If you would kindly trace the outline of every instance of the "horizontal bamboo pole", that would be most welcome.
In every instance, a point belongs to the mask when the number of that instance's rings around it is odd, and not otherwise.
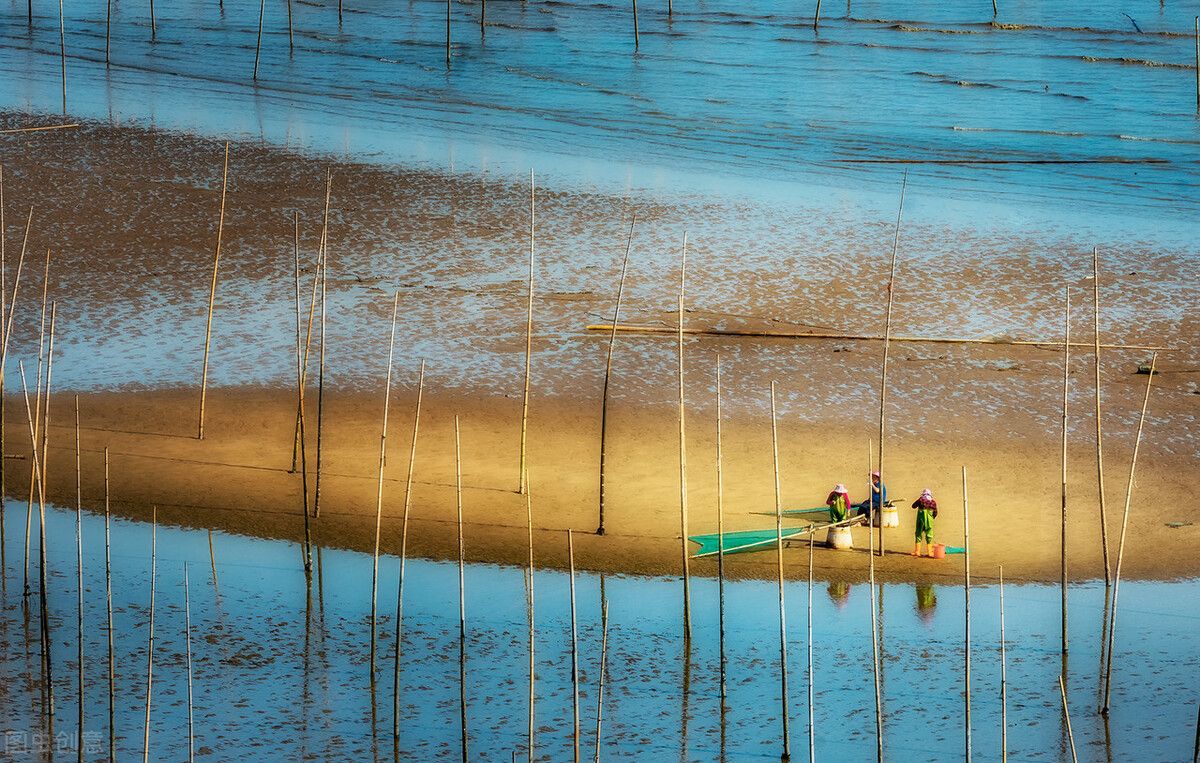
[[[685,334],[712,336],[780,338],[801,339],[825,339],[871,341],[884,341],[884,336],[833,333],[829,332],[794,332],[763,330],[740,330],[683,328]],[[998,345],[1009,346],[1036,346],[1051,349],[1063,347],[1063,343],[1057,340],[1051,341],[940,337],[892,336],[889,341],[916,343]],[[678,327],[628,324],[616,324],[615,331],[634,333],[677,335]],[[1172,351],[1170,347],[1115,344],[1103,344],[1102,349],[1149,351]],[[590,331],[614,332],[614,324],[587,324],[586,329]],[[1070,343],[1072,347],[1094,348],[1092,343]]]
[[[5,130],[0,130],[0,135],[18,134],[23,133],[46,131],[53,130],[77,128],[81,126],[80,123],[71,123],[69,124],[55,125],[7,129]]]

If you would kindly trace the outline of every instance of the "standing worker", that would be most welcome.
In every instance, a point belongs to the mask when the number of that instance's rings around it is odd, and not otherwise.
[[[829,508],[830,521],[835,523],[844,521],[847,517],[851,504],[847,489],[844,484],[839,483],[834,488],[827,498],[826,504]]]
[[[933,497],[930,489],[926,488],[912,505],[917,511],[916,519],[915,540],[913,556],[924,556],[920,552],[922,536],[928,548],[928,556],[934,557],[933,542],[933,521],[937,516],[938,511],[936,502]]]

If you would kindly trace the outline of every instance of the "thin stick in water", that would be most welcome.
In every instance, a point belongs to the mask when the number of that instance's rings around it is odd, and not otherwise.
[[[112,596],[112,588],[111,539],[109,473],[109,449],[104,447],[104,501],[105,523],[105,585],[106,599],[108,662],[108,757],[110,761],[116,761],[115,694],[115,659]]]
[[[962,485],[964,520],[964,635],[964,700],[965,722],[965,760],[970,763],[972,756],[971,691],[971,645],[970,612],[970,557],[969,534],[969,510],[967,476],[966,466],[962,466]]]
[[[1073,763],[1078,763],[1078,758],[1070,719],[1070,715],[1067,700],[1064,680],[1061,674],[1058,680],[1064,717],[1070,748]]]
[[[1095,368],[1095,402],[1096,448],[1098,490],[1105,584],[1107,589],[1112,584],[1107,529],[1106,500],[1104,486],[1104,473],[1101,392],[1101,367],[1099,319],[1100,312],[1098,262],[1098,247],[1093,247],[1094,336]]]
[[[885,485],[884,458],[888,363],[890,351],[891,330],[898,252],[898,243],[900,234],[907,177],[906,171],[902,179],[893,243],[889,281],[887,289],[887,302],[880,390],[879,430],[878,434],[879,446],[878,470],[880,474],[880,484]],[[882,511],[881,507],[878,535],[878,555],[884,556],[884,544]],[[868,532],[872,531],[868,526]]]
[[[406,567],[408,530],[417,440],[423,395],[425,363],[422,359],[420,366],[412,435],[410,446],[405,492],[401,523],[401,543],[394,638],[395,648],[393,667],[393,746],[398,758],[400,705],[399,701],[400,665],[402,639],[403,597]]]
[[[311,581],[312,571],[312,543],[311,524],[308,509],[308,481],[305,445],[305,412],[304,397],[305,385],[301,338],[299,232],[298,212],[294,212],[294,280],[295,302],[297,402],[297,435],[293,444],[293,472],[295,468],[295,459],[298,441],[299,447],[302,495],[302,511],[304,519],[304,568],[306,581]]]
[[[157,506],[152,508],[152,554],[151,561],[149,627],[147,658],[147,674],[144,733],[143,742],[143,763],[149,763],[150,737],[150,727],[152,700],[153,666],[155,605],[156,571],[156,548]]]
[[[610,382],[619,315],[622,300],[633,233],[636,222],[636,212],[632,220],[622,263],[614,308],[612,327],[607,350],[605,372],[602,391],[599,471],[599,523],[595,534],[604,535],[605,500],[606,496],[605,467],[607,448],[607,418]]]
[[[455,415],[454,420],[455,450],[455,474],[457,521],[457,542],[459,601],[459,645],[460,731],[462,763],[469,763],[468,712],[466,686],[466,617],[465,594],[465,562],[463,538],[463,521],[460,431],[459,417]]]
[[[602,635],[600,664],[598,676],[597,699],[596,733],[595,732],[596,745],[594,763],[600,763],[602,742],[602,725],[604,690],[607,666],[608,628],[608,602],[606,597],[602,603],[601,621]]]
[[[727,670],[725,612],[724,545],[724,512],[723,507],[724,485],[723,476],[721,366],[720,354],[716,358],[716,441],[717,515],[718,548],[717,561],[718,593],[718,609],[719,681],[720,706],[723,711],[726,706],[727,696],[726,674]]]
[[[530,171],[530,213],[528,287],[525,358],[520,440],[519,493],[524,493],[527,488],[526,482],[527,474],[527,437],[531,374],[533,317],[534,277],[535,233],[535,185],[533,169]]]
[[[687,474],[686,459],[686,444],[684,398],[684,367],[683,332],[687,244],[687,235],[685,231],[681,253],[680,286],[678,304],[678,417],[679,443],[680,507],[681,548],[683,575],[683,598],[684,640],[690,642],[691,634],[690,563],[688,528]]]
[[[193,676],[191,642],[190,609],[190,595],[187,563],[184,562],[183,578],[184,582],[185,620],[185,639],[187,678],[188,743],[188,763],[194,763],[194,725],[193,702]]]
[[[326,206],[321,239],[321,253],[319,265],[320,295],[320,342],[318,364],[317,418],[315,478],[313,510],[313,517],[319,517],[321,492],[323,441],[324,401],[324,386],[326,359],[326,342],[328,243],[328,200],[331,193],[332,174],[327,172]]]
[[[82,543],[82,515],[81,462],[79,400],[76,394],[74,398],[75,418],[76,523],[77,581],[78,597],[77,608],[77,662],[78,700],[77,713],[78,719],[77,740],[83,740],[85,718],[84,651],[83,626],[84,612],[84,585]],[[77,743],[77,760],[82,763],[84,756],[84,744]]]
[[[34,433],[34,416],[29,403],[29,399],[23,364],[21,361],[19,368],[22,384],[22,388],[32,445],[33,476],[39,495],[39,504],[44,506],[43,494],[44,483],[41,477],[41,464],[39,456],[39,449],[37,437]],[[45,590],[43,582],[40,592],[43,603],[43,618],[41,622],[41,659],[47,693],[47,706],[45,711],[48,716],[53,716],[53,687],[49,657],[49,635],[47,631],[48,621],[45,617]],[[44,572],[45,566],[43,557],[41,568]],[[42,545],[44,558],[44,536]]]
[[[62,0],[59,1],[60,41],[61,78],[62,82],[62,109],[65,118],[67,112],[67,78],[65,48],[65,27],[63,5]]]
[[[398,314],[399,292],[394,295],[391,329],[389,341],[387,365],[385,377],[385,390],[381,425],[380,446],[378,465],[377,497],[372,576],[372,602],[370,620],[370,648],[369,673],[371,686],[375,681],[375,664],[377,632],[378,568],[381,530],[384,476],[386,461],[386,443],[396,328]]]
[[[1070,360],[1070,286],[1065,291],[1064,344],[1063,400],[1062,409],[1061,483],[1061,543],[1060,554],[1061,622],[1061,653],[1065,656],[1068,652],[1068,621],[1067,560],[1067,462],[1068,416],[1068,403]]]
[[[813,586],[815,534],[809,532],[809,546],[807,600],[808,609],[807,624],[807,664],[808,702],[808,729],[810,761],[815,761],[815,684],[812,616],[813,610]]]
[[[1007,759],[1007,692],[1006,659],[1004,595],[1004,587],[1003,568],[1000,564],[999,569],[1000,636],[999,652],[1000,656],[1000,680],[1001,686],[1000,690],[1001,706],[1001,743],[1002,761],[1006,763]]]
[[[262,36],[263,22],[265,11],[265,0],[260,0],[260,10],[259,15],[254,66],[252,79],[257,82],[257,77],[260,59]],[[289,12],[289,31],[290,29],[290,0],[288,1]]]
[[[228,140],[225,145],[222,186],[217,237],[215,246],[207,316],[204,350],[203,354],[201,386],[198,423],[198,439],[203,439],[207,385],[207,377],[211,340],[211,334],[223,231],[227,190],[229,147]]]
[[[571,625],[571,673],[572,679],[573,741],[573,757],[574,763],[580,763],[580,714],[579,691],[578,648],[575,573],[572,529],[567,529],[569,567],[569,586]]]
[[[868,536],[869,588],[870,622],[872,634],[872,670],[875,710],[876,743],[877,763],[883,763],[884,757],[881,669],[880,628],[878,624],[879,612],[876,607],[875,556],[874,544],[875,538],[873,530],[868,523]],[[872,444],[869,439],[868,446],[868,473],[872,472],[871,456]],[[882,524],[882,500],[879,515],[880,524]],[[868,491],[868,499],[873,495]]]
[[[770,387],[771,397],[771,423],[776,523],[777,578],[778,586],[779,616],[782,740],[781,762],[785,763],[790,760],[790,730],[786,622],[783,559],[782,510],[776,407],[776,385],[773,380]]]
[[[635,42],[635,52],[639,49],[640,39],[638,21],[637,0],[632,0],[633,20],[633,27]],[[1198,105],[1198,109],[1200,109],[1200,105]]]

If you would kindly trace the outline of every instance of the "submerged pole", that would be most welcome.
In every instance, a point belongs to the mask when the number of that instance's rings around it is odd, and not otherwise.
[[[882,703],[880,629],[878,624],[879,612],[876,607],[876,592],[874,534],[872,528],[868,525],[869,546],[868,551],[870,595],[869,593],[870,622],[872,633],[872,670],[875,710],[876,744],[876,763],[883,763],[884,757],[883,722]],[[869,440],[868,447],[868,470],[871,471],[871,444]],[[879,516],[880,524],[882,524],[882,500],[881,500]],[[883,485],[881,470],[881,486]],[[869,491],[868,498],[873,495]]]
[[[319,517],[321,490],[323,443],[325,361],[326,357],[327,333],[326,327],[327,309],[328,232],[328,202],[331,191],[332,175],[327,171],[326,205],[321,238],[321,255],[319,264],[320,272],[318,276],[320,283],[320,318],[319,322],[320,342],[318,358],[317,422],[316,441],[314,498],[313,505],[313,517]]]
[[[722,433],[721,359],[718,353],[716,359],[716,434],[717,522],[718,542],[717,565],[718,593],[718,609],[719,683],[720,707],[723,713],[726,706],[727,694],[727,671],[725,609],[724,546],[724,520],[723,499],[724,495]]]
[[[106,599],[108,662],[108,759],[116,762],[115,703],[115,673],[112,589],[111,540],[109,488],[109,452],[106,446],[104,452],[104,507],[105,529],[105,589]]]
[[[966,466],[962,466],[962,484],[964,519],[964,627],[964,700],[965,722],[965,761],[970,763],[972,758],[971,690],[971,644],[970,611],[970,567],[969,526],[969,508]]]
[[[204,426],[207,383],[212,326],[222,240],[227,190],[229,148],[230,144],[227,140],[225,147],[222,187],[217,238],[215,247],[207,317],[203,357],[198,426],[198,439],[202,440],[204,436]]]
[[[1061,653],[1065,656],[1068,652],[1068,639],[1067,544],[1067,479],[1068,400],[1070,361],[1070,286],[1065,291],[1064,346],[1064,358],[1062,424],[1061,470],[1061,534],[1060,563],[1061,615]]]
[[[691,642],[690,562],[688,530],[687,471],[684,396],[684,367],[683,332],[687,243],[687,235],[685,231],[681,254],[679,298],[678,300],[678,341],[677,345],[678,365],[678,422],[679,444],[680,500],[681,549],[683,576],[683,598],[684,640]]]
[[[781,692],[782,739],[781,763],[790,762],[790,728],[786,625],[784,576],[783,565],[782,508],[776,407],[776,384],[773,380],[770,387],[771,419],[776,525],[777,576],[779,609],[779,632]]]
[[[184,592],[185,614],[185,647],[187,674],[187,703],[188,725],[188,763],[194,763],[194,725],[193,702],[193,676],[191,642],[190,607],[190,595],[187,563],[184,561]]]
[[[385,391],[381,426],[376,503],[375,531],[373,555],[372,582],[372,600],[370,620],[370,646],[369,673],[371,686],[375,681],[375,663],[377,635],[378,569],[382,514],[384,475],[386,460],[386,445],[388,418],[389,411],[396,326],[398,314],[399,292],[396,291],[393,302],[393,312],[389,342],[387,366],[385,376]]]
[[[82,540],[82,507],[79,397],[75,394],[74,399],[75,425],[76,520],[75,526],[77,561],[77,677],[78,686],[77,701],[77,761],[81,763],[84,759],[84,747],[82,743],[85,725],[84,643],[83,632],[84,608],[84,586]]]
[[[895,227],[887,298],[883,356],[880,388],[879,437],[879,460],[880,484],[885,486],[884,451],[886,416],[887,384],[888,362],[890,351],[891,328],[898,252],[898,248],[907,178],[907,170],[903,175]],[[878,536],[878,555],[884,556],[884,543],[882,513],[882,504],[881,506]],[[872,532],[869,526],[867,532]]]
[[[152,546],[150,590],[149,627],[147,658],[147,674],[144,733],[143,742],[143,763],[150,763],[150,726],[152,698],[154,634],[156,574],[156,550],[157,506],[152,509]]]
[[[1058,680],[1064,717],[1070,748],[1073,763],[1078,763],[1078,759],[1071,723],[1065,688],[1065,684],[1062,676],[1060,675]]]
[[[463,520],[460,433],[459,418],[456,414],[454,418],[455,454],[455,475],[457,518],[457,546],[459,597],[459,645],[460,735],[462,763],[470,763],[468,733],[466,679],[466,618],[465,595],[465,563],[463,539]]]
[[[535,744],[535,705],[536,673],[535,650],[535,615],[533,526],[531,496],[530,491],[525,491],[526,507],[528,551],[527,568],[528,592],[527,612],[528,626],[528,713],[527,746],[528,763],[533,763]]]
[[[296,443],[298,439],[300,460],[302,499],[302,511],[304,519],[304,569],[306,582],[311,581],[312,571],[312,542],[311,523],[308,510],[308,477],[307,473],[304,394],[305,390],[305,370],[302,365],[301,320],[300,309],[300,278],[299,227],[298,212],[294,212],[294,282],[296,313],[296,368],[297,390],[297,437],[293,443],[293,472],[295,467]]]
[[[807,625],[807,647],[808,713],[809,763],[815,762],[815,696],[814,653],[812,633],[813,593],[814,549],[815,541],[814,534],[809,532],[809,555],[807,597],[808,610]]]
[[[445,64],[448,69],[451,64],[451,0],[446,0],[445,29]]]
[[[633,27],[635,43],[635,51],[639,50],[640,38],[638,23],[637,0],[632,0],[633,20]],[[1198,110],[1200,110],[1200,105],[1198,105]]]
[[[607,665],[608,631],[608,601],[605,597],[602,603],[601,621],[602,637],[600,662],[597,685],[597,706],[595,742],[596,745],[594,763],[600,763],[601,756],[603,705],[605,680]]]
[[[65,26],[63,6],[62,0],[59,1],[60,41],[60,55],[61,69],[62,91],[62,108],[64,116],[67,114],[67,78],[65,48]]]
[[[819,26],[821,10],[821,0],[817,0],[816,7],[814,15],[813,26],[814,31],[818,30]]]
[[[1103,452],[1101,390],[1101,368],[1099,318],[1100,312],[1098,262],[1098,247],[1093,247],[1094,332],[1095,378],[1096,453],[1099,505],[1104,571],[1106,589],[1111,586],[1111,571],[1109,559],[1109,548],[1107,532],[1106,501],[1104,486],[1104,467]]]
[[[409,519],[417,440],[423,396],[425,368],[425,360],[420,365],[417,395],[410,448],[401,526],[401,541],[395,625],[395,648],[393,668],[393,739],[394,749],[398,759],[400,706],[399,697],[400,673],[400,660],[402,641],[403,599],[407,554],[408,523]]]
[[[620,311],[627,271],[628,263],[636,217],[635,212],[631,224],[621,268],[613,316],[613,323],[607,350],[605,372],[602,389],[599,469],[599,523],[595,534],[604,535],[604,524],[606,491],[605,476],[605,464],[607,448],[607,414],[612,365]]]
[[[571,678],[572,682],[573,754],[574,763],[580,763],[580,713],[579,690],[578,649],[578,635],[577,626],[575,573],[572,529],[567,529],[569,569],[569,585],[571,628]]]
[[[1002,762],[1006,763],[1007,759],[1007,693],[1006,660],[1005,625],[1003,566],[999,565],[999,572],[1000,637],[999,649],[1000,659],[1000,684],[1001,714],[1001,742]]]

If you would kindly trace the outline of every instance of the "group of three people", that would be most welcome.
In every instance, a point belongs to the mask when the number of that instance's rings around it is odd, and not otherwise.
[[[881,511],[882,507],[887,504],[887,490],[881,479],[880,473],[876,470],[872,475],[871,496],[858,504],[852,504],[846,486],[840,483],[836,485],[827,498],[826,504],[829,508],[830,521],[836,523],[845,521],[850,515],[850,509],[856,510],[856,516],[865,516],[868,527],[872,524],[875,513]],[[921,549],[922,537],[928,549],[928,555],[933,557],[933,521],[939,511],[930,489],[926,488],[911,507],[917,510],[916,519],[915,540],[913,556],[922,556]]]

